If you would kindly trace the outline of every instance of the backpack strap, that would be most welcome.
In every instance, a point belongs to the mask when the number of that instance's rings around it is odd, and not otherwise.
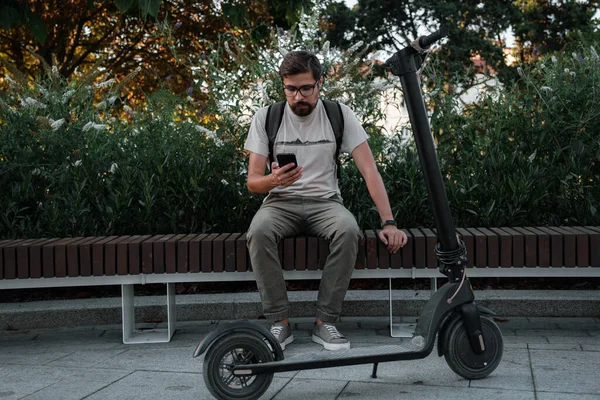
[[[341,105],[337,102],[325,99],[322,99],[325,109],[327,115],[334,132],[336,142],[336,146],[335,159],[337,167],[337,176],[339,180],[341,171],[341,164],[339,158],[340,151],[343,137],[344,129],[344,120]]]
[[[285,100],[281,102],[278,102],[269,106],[267,112],[265,129],[267,134],[268,139],[269,153],[269,170],[271,169],[271,165],[274,161],[274,157],[273,152],[275,139],[283,118],[284,110],[286,104]]]
[[[339,157],[344,130],[344,120],[341,105],[337,102],[325,99],[321,99],[325,108],[326,113],[334,132],[336,143],[335,159],[337,168],[337,177],[340,178],[341,168]],[[287,101],[275,103],[268,107],[265,126],[268,139],[269,153],[269,170],[271,164],[274,160],[273,152],[275,139],[283,118],[285,108]]]

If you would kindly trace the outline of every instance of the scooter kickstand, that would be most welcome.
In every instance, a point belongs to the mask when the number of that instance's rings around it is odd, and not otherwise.
[[[377,378],[377,373],[378,363],[374,363],[373,365],[373,369],[372,373],[371,378]]]

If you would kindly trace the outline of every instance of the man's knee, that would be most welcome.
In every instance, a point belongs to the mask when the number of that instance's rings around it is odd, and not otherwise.
[[[357,243],[362,240],[363,236],[362,232],[359,227],[356,221],[353,217],[349,217],[345,218],[340,218],[336,223],[336,227],[337,237],[345,241],[356,241]]]
[[[271,241],[275,243],[275,235],[272,223],[268,219],[260,218],[255,217],[252,221],[250,225],[246,234],[247,243],[250,245],[254,242],[263,243]]]

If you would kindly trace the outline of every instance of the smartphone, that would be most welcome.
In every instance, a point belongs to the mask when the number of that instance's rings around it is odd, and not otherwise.
[[[293,169],[297,167],[298,166],[295,154],[291,153],[284,153],[280,154],[277,154],[277,162],[279,165],[279,167],[282,167],[288,164],[293,163],[295,167],[291,169]]]

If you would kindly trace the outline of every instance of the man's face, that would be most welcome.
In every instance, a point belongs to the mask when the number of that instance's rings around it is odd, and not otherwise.
[[[316,106],[319,96],[319,92],[322,82],[322,77],[316,82],[311,72],[306,72],[300,74],[287,76],[283,79],[284,89],[287,101],[295,114],[299,116],[305,116],[310,114]]]

